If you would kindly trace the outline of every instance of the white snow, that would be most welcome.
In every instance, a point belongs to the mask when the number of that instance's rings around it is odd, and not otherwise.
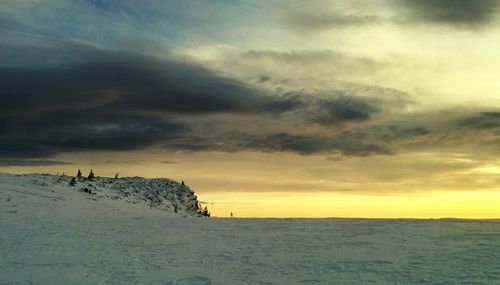
[[[109,178],[105,177],[96,177],[92,179],[88,179],[84,177],[75,179],[74,184],[70,186],[70,182],[73,177],[61,175],[38,174],[18,175],[0,174],[0,185],[10,186],[12,188],[17,188],[21,185],[21,190],[10,189],[10,191],[26,193],[28,190],[31,194],[40,196],[40,193],[57,193],[52,195],[57,196],[56,200],[65,198],[68,192],[79,192],[88,194],[87,198],[95,201],[102,200],[118,200],[134,204],[141,204],[146,205],[150,208],[160,209],[166,211],[175,212],[175,208],[180,213],[197,216],[198,204],[197,197],[191,189],[187,186],[172,180],[164,178],[148,179],[140,177]],[[77,196],[81,198],[81,194]]]
[[[189,188],[167,179],[124,178],[120,179],[99,178],[92,182],[81,181],[74,187],[69,186],[69,177],[41,175],[16,175],[0,174],[0,284],[254,284],[500,284],[500,222],[495,220],[406,220],[327,219],[212,219],[197,216],[194,207],[197,199]],[[89,194],[78,190],[89,188],[97,194]],[[179,208],[179,213],[172,213],[175,203]],[[160,198],[162,203],[150,203]]]

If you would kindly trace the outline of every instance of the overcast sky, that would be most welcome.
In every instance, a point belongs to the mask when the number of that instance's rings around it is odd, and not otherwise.
[[[50,0],[16,1],[0,1],[0,170],[7,172],[73,172],[94,168],[97,175],[133,175],[184,179],[221,217],[233,211],[242,216],[314,216],[431,217],[435,216],[498,217],[500,133],[500,39],[500,2],[495,0],[259,1],[172,1]]]

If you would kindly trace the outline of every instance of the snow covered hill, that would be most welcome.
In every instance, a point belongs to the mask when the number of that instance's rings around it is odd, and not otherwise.
[[[64,175],[34,174],[13,175],[0,173],[0,187],[4,187],[27,188],[19,191],[30,192],[34,195],[43,195],[43,193],[57,193],[62,195],[61,198],[65,196],[69,191],[76,192],[83,196],[95,201],[100,200],[115,200],[133,204],[142,204],[152,208],[189,215],[198,216],[199,203],[195,194],[188,186],[169,179],[163,178],[150,179],[139,177],[109,178],[105,177],[96,177],[92,179],[88,179],[84,177],[75,179],[72,183],[73,177]]]

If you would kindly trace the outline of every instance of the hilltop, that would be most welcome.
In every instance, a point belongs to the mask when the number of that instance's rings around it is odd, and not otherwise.
[[[186,185],[166,178],[157,178],[151,179],[140,177],[127,177],[119,178],[97,177],[90,179],[84,178],[76,179],[74,183],[70,183],[73,177],[64,175],[36,174],[0,174],[0,194],[6,195],[21,194],[60,200],[72,200],[74,203],[76,198],[80,203],[96,201],[105,202],[109,200],[120,202],[125,206],[134,205],[176,213],[193,216],[198,216],[199,203],[197,197],[192,189]]]

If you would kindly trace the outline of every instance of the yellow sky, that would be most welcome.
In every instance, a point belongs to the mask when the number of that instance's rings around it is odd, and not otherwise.
[[[426,218],[458,217],[465,218],[494,218],[500,216],[500,209],[497,205],[500,195],[497,178],[500,173],[499,161],[473,160],[468,156],[455,153],[416,153],[365,158],[338,159],[327,159],[323,156],[304,156],[289,154],[238,153],[232,154],[215,152],[192,154],[166,154],[158,158],[158,153],[142,154],[146,161],[136,161],[137,157],[129,153],[117,153],[107,156],[105,162],[98,155],[87,164],[86,155],[71,155],[83,162],[70,165],[31,167],[2,167],[0,171],[20,173],[27,172],[41,172],[74,174],[81,164],[84,174],[91,166],[98,175],[113,177],[116,171],[122,176],[168,177],[178,181],[184,180],[197,194],[200,201],[207,202],[214,216],[226,217],[232,212],[239,217],[339,217]],[[69,157],[61,156],[64,161]]]

